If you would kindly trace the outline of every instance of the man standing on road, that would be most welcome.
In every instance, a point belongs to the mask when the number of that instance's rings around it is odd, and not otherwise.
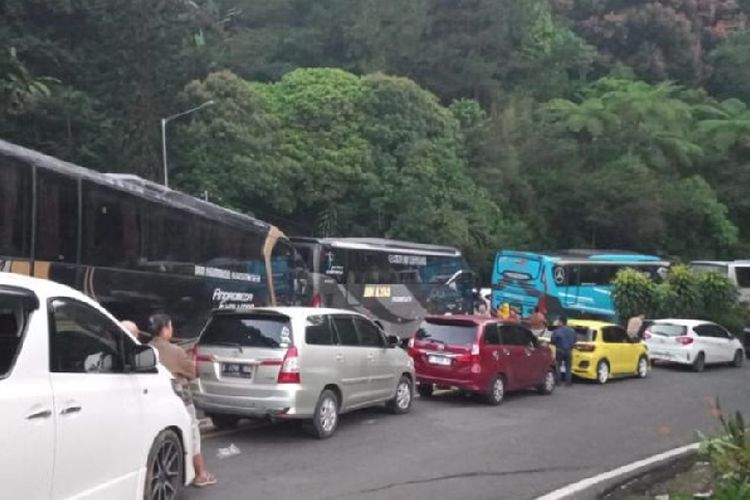
[[[567,318],[563,316],[558,320],[560,325],[553,331],[550,342],[556,347],[556,359],[558,380],[561,379],[561,368],[564,363],[565,369],[565,381],[568,386],[572,385],[572,349],[576,342],[577,338],[575,331],[567,325]]]
[[[203,487],[216,484],[216,478],[206,470],[200,447],[201,441],[199,426],[189,387],[189,381],[197,377],[194,364],[190,358],[184,350],[170,341],[173,335],[173,329],[172,322],[169,316],[165,314],[154,314],[149,319],[149,331],[153,337],[150,343],[159,353],[159,360],[172,374],[180,384],[182,389],[181,393],[192,421],[193,462],[196,476],[192,484],[196,487]]]

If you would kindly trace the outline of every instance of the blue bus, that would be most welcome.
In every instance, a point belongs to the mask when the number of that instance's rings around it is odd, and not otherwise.
[[[539,253],[504,250],[497,253],[492,274],[492,307],[495,311],[505,302],[526,317],[538,306],[551,317],[563,315],[573,318],[613,321],[617,319],[611,297],[611,283],[617,272],[624,268],[639,269],[659,281],[663,278],[670,263],[656,256],[616,251],[584,250],[569,250]]]

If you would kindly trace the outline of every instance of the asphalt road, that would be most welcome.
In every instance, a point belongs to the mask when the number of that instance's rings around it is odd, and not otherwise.
[[[696,430],[708,432],[718,429],[718,423],[710,408],[710,401],[717,396],[725,410],[738,409],[750,416],[750,365],[739,369],[719,367],[697,374],[679,368],[656,367],[645,380],[629,379],[611,381],[605,387],[579,381],[572,387],[559,387],[550,397],[531,392],[509,395],[501,407],[489,407],[453,393],[442,393],[430,399],[417,399],[410,414],[396,417],[376,408],[343,416],[336,436],[321,442],[308,437],[298,424],[267,425],[208,435],[203,444],[207,464],[220,483],[204,490],[189,488],[183,497],[189,499],[285,499],[431,500],[530,499],[567,484],[665,450],[697,440]],[[217,458],[217,449],[233,444],[240,450],[240,454],[224,459]]]

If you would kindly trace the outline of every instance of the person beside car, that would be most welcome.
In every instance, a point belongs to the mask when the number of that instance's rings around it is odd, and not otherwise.
[[[528,319],[528,325],[534,335],[538,338],[543,335],[546,330],[547,326],[547,322],[545,316],[541,311],[539,307],[535,307],[534,311]]]
[[[199,426],[189,386],[189,381],[194,380],[197,376],[194,364],[186,352],[178,346],[171,343],[174,331],[171,319],[168,315],[161,313],[156,313],[149,318],[149,333],[153,336],[150,345],[154,347],[159,354],[159,360],[172,374],[177,380],[181,387],[181,394],[191,418],[192,424],[193,462],[196,476],[192,484],[197,487],[203,487],[216,484],[215,476],[207,472],[201,452],[201,440]]]
[[[559,326],[553,331],[550,342],[555,346],[556,350],[555,349],[558,380],[561,380],[561,367],[565,365],[565,382],[568,386],[572,385],[572,349],[577,341],[577,336],[574,330],[567,325],[567,318],[563,316],[558,320]]]

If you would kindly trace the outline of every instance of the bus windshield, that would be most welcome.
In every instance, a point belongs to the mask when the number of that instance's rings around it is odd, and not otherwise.
[[[496,265],[497,281],[503,280],[526,281],[534,280],[538,278],[541,266],[541,262],[537,259],[531,259],[523,257],[506,256],[500,255],[497,259]]]

